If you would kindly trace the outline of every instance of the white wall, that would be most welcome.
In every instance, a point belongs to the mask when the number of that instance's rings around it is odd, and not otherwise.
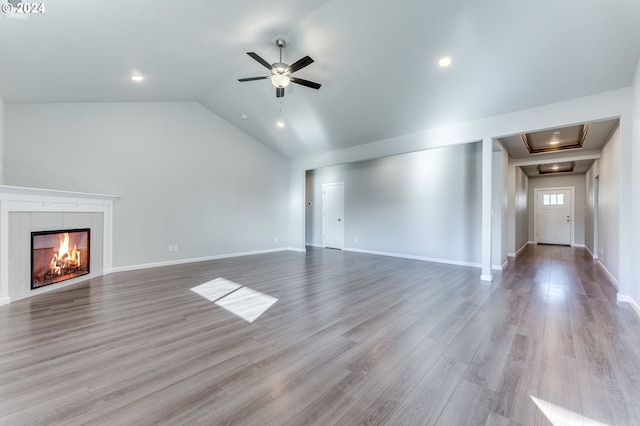
[[[389,253],[464,264],[479,264],[481,251],[481,145],[476,143],[429,150],[321,168],[307,173],[306,242],[321,246],[322,183],[343,181],[345,192],[345,211],[344,216],[345,248],[358,250]]]
[[[529,238],[529,221],[528,198],[529,179],[520,167],[514,167],[515,181],[514,199],[515,211],[515,248],[516,252],[530,241]]]
[[[492,231],[492,269],[502,269],[502,265],[507,261],[507,213],[508,205],[507,201],[508,193],[507,187],[508,171],[508,153],[501,149],[493,153],[492,166]]]
[[[575,187],[573,205],[574,234],[573,243],[580,246],[585,244],[585,218],[586,192],[585,175],[561,175],[557,176],[532,177],[528,179],[528,200],[529,228],[528,235],[529,241],[535,241],[535,218],[534,214],[535,208],[535,198],[534,200],[535,189],[562,187]]]
[[[620,227],[620,155],[621,133],[619,127],[610,137],[601,153],[601,158],[591,168],[587,174],[587,179],[594,179],[599,176],[598,206],[597,219],[597,238],[597,250],[594,254],[598,256],[599,261],[613,276],[616,280],[620,280],[620,253],[619,249],[620,233],[626,231]]]
[[[3,184],[4,156],[4,129],[5,105],[1,95],[0,96],[0,184]]]
[[[633,118],[632,143],[633,148],[632,155],[632,215],[632,233],[631,262],[632,268],[629,286],[629,296],[635,301],[636,306],[640,305],[640,221],[637,219],[640,218],[640,58],[637,64],[632,88],[633,96],[633,110],[632,114]]]
[[[5,184],[10,185],[121,195],[114,207],[114,267],[120,267],[287,247],[287,220],[288,162],[198,103],[192,102],[168,103],[40,104],[7,104],[5,118]],[[178,252],[168,253],[169,244],[178,246]]]

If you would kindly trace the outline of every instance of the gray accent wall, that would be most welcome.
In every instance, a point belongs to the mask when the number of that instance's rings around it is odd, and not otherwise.
[[[196,102],[140,103],[54,104],[7,104],[5,115],[5,184],[10,185],[117,195],[123,196],[114,204],[114,268],[288,247],[288,161]],[[168,252],[168,245],[178,245],[178,252]]]
[[[515,167],[515,188],[514,195],[515,217],[515,250],[516,252],[530,241],[529,238],[529,222],[528,199],[528,193],[529,179],[520,167]]]
[[[344,181],[345,200],[344,205],[345,248],[350,249],[386,253],[468,264],[478,264],[481,260],[481,174],[482,162],[481,143],[472,143],[325,167],[307,172],[306,197],[306,243],[316,245],[322,245],[322,183]]]
[[[528,234],[529,241],[535,241],[535,236],[534,232],[535,226],[535,221],[534,210],[535,201],[534,197],[535,189],[540,189],[562,187],[575,187],[575,199],[573,200],[574,208],[573,215],[575,236],[574,234],[574,244],[580,246],[585,245],[585,232],[586,192],[585,175],[569,175],[551,176],[531,178],[528,179],[528,213],[530,219],[528,225],[529,229]]]

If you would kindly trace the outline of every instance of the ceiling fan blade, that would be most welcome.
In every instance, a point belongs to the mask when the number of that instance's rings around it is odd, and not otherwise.
[[[298,84],[315,89],[319,89],[321,86],[321,84],[310,81],[307,80],[294,77],[291,77],[290,80],[292,82]]]
[[[267,76],[263,76],[265,77],[258,77],[242,78],[237,80],[241,82],[260,80],[264,79],[268,79],[271,77]]]
[[[276,88],[276,96],[277,98],[284,97],[285,93],[285,89],[283,88]]]
[[[306,56],[292,64],[289,68],[289,71],[292,73],[309,65],[314,62],[314,60],[308,56]]]
[[[272,66],[262,58],[254,52],[247,52],[248,55],[261,64],[266,68],[270,70],[272,69]]]

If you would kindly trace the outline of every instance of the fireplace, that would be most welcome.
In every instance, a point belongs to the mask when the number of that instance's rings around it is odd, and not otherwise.
[[[31,289],[34,290],[52,284],[89,274],[90,256],[90,228],[76,229],[36,232],[31,232]]]

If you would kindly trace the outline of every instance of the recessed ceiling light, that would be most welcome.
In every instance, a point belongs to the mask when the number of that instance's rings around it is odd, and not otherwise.
[[[559,141],[555,140],[554,141],[550,141],[549,144],[551,145],[555,145],[559,144]]]
[[[284,128],[285,126],[285,125],[284,121],[280,120],[276,122],[276,125],[280,128]]]
[[[133,75],[132,77],[131,75],[131,80],[135,82],[139,82],[144,80],[144,77],[141,75]]]
[[[559,166],[557,165],[555,165],[551,168],[554,170],[558,170],[559,168]]]
[[[442,57],[438,62],[438,64],[439,66],[444,68],[450,66],[452,62],[451,58],[449,57]]]
[[[241,114],[241,119],[246,120],[248,119],[248,116],[245,114]]]
[[[555,131],[551,134],[554,136],[558,136],[562,134],[562,132],[560,131]]]

